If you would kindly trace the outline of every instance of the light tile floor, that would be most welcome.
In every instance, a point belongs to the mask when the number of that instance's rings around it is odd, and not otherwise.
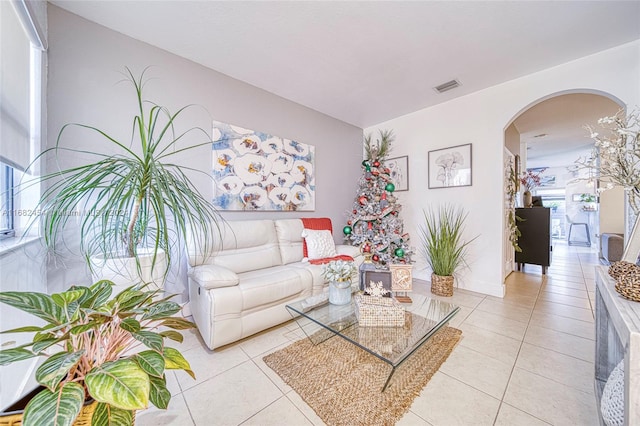
[[[452,298],[443,298],[462,307],[450,324],[463,330],[463,339],[414,402],[409,412],[400,420],[399,425],[598,425],[592,380],[594,356],[594,266],[598,264],[596,253],[588,248],[554,242],[553,262],[546,276],[542,276],[540,266],[526,265],[524,271],[511,273],[507,281],[506,295],[503,299],[457,289]],[[286,346],[302,336],[295,323],[290,322],[213,352],[205,348],[196,332],[187,333],[180,348],[198,376],[195,381],[185,374],[168,372],[169,388],[173,396],[168,410],[150,409],[137,414],[137,426],[180,425],[319,425],[324,424],[292,389],[261,361],[264,355]],[[428,283],[416,281],[416,291],[429,293]]]

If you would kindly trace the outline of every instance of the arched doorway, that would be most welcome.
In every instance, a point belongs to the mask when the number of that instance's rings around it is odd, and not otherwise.
[[[572,239],[588,245],[589,239],[594,250],[597,246],[601,227],[605,232],[619,232],[624,228],[623,205],[623,193],[604,194],[601,199],[596,191],[597,182],[576,168],[574,163],[578,158],[590,155],[593,145],[585,126],[590,125],[595,127],[599,118],[612,115],[625,106],[619,99],[602,92],[576,90],[557,93],[542,98],[529,104],[514,116],[505,128],[505,180],[509,178],[509,167],[518,168],[521,174],[528,169],[541,171],[542,185],[536,188],[536,195],[541,196],[545,207],[551,207],[551,229],[553,240],[557,243],[565,243],[570,220],[591,225],[579,228],[577,237],[572,229]],[[512,199],[505,202],[504,277],[513,271],[513,248],[511,243],[513,230],[509,223],[513,218],[513,208],[521,205],[519,191]],[[601,217],[606,218],[602,224]]]

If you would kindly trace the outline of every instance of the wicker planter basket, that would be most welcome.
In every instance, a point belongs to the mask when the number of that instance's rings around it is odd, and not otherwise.
[[[431,278],[431,293],[436,294],[434,295],[449,297],[453,295],[454,276],[442,276],[432,273]]]
[[[613,263],[608,270],[609,275],[616,280],[622,276],[634,274],[635,275],[640,275],[640,267],[632,263],[625,261],[619,261]]]
[[[92,417],[98,403],[97,401],[92,401],[92,402],[84,404],[78,416],[74,422],[74,426],[90,426]],[[19,410],[4,414],[0,414],[0,426],[22,426],[23,410]]]
[[[623,297],[629,300],[640,302],[640,275],[636,274],[631,274],[625,275],[619,277],[615,285],[615,290]]]
[[[613,262],[608,271],[609,275],[616,280],[615,289],[621,296],[629,300],[640,302],[640,267],[632,263],[624,261]]]

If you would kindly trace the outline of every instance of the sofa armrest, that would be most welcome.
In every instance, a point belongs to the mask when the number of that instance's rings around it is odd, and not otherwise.
[[[337,254],[342,255],[346,255],[350,256],[355,259],[360,256],[362,256],[359,247],[354,246],[350,245],[336,245],[336,250]]]
[[[239,281],[238,275],[234,272],[221,266],[215,265],[199,265],[201,266],[192,267],[188,274],[190,278],[197,282],[199,286],[208,289],[227,287],[238,285]]]

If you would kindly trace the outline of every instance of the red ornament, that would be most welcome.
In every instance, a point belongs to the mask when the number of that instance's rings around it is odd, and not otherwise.
[[[369,245],[365,245],[363,248],[363,252],[368,253],[372,252],[371,251],[371,246]]]
[[[347,223],[347,225],[352,225],[352,221],[349,220]]]
[[[354,209],[352,212],[354,215],[357,214],[357,210]]]
[[[360,196],[358,200],[361,205],[365,205],[366,204],[368,200],[366,196]]]
[[[377,255],[373,255],[372,258],[372,260],[376,262],[379,261],[379,256]]]
[[[377,170],[372,170],[371,173],[373,176],[377,176],[379,175],[379,171]]]
[[[385,200],[387,199],[387,195],[386,192],[383,192],[380,198],[382,199],[380,200]]]
[[[380,166],[380,162],[378,161],[374,161],[373,165],[374,167],[378,167]]]
[[[368,228],[368,230],[372,230],[373,226],[372,222],[368,222],[367,226]]]

